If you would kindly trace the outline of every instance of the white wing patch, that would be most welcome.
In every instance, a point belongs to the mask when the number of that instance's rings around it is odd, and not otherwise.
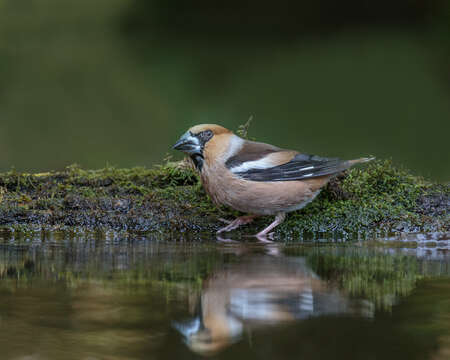
[[[309,170],[314,168],[314,166],[309,166],[307,167],[301,168],[302,172],[303,171]]]
[[[241,164],[230,169],[233,173],[241,172],[245,172],[254,169],[266,169],[275,166],[271,160],[266,157],[263,158],[258,160],[252,161],[248,161]]]
[[[352,165],[350,162],[336,158],[325,158],[317,156],[304,154],[297,154],[288,162],[280,164],[280,160],[285,156],[280,156],[279,152],[273,152],[258,159],[253,158],[247,161],[235,163],[230,170],[239,177],[246,180],[267,182],[276,181],[290,181],[315,178],[325,176],[331,176],[348,168]]]
[[[258,160],[252,161],[248,161],[241,164],[230,169],[234,173],[240,173],[245,172],[256,169],[268,169],[277,166],[271,158],[272,153],[265,157]],[[299,168],[292,170],[288,170],[284,171],[285,174],[292,173],[297,173],[300,171],[305,171],[314,169],[314,166],[306,166],[308,167]],[[304,177],[308,177],[313,175],[312,173],[304,175]]]

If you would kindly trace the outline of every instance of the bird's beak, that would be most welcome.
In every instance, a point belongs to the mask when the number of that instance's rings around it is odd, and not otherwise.
[[[188,131],[174,144],[172,148],[176,150],[179,150],[188,154],[192,154],[201,153],[201,147],[200,142],[198,138],[194,136]]]
[[[192,336],[198,333],[201,329],[200,320],[197,318],[192,319],[192,320],[184,322],[174,322],[172,323],[173,327],[181,333],[184,337],[186,341],[190,341]]]

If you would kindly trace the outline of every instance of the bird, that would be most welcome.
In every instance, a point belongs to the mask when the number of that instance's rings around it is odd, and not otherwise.
[[[290,324],[308,319],[334,315],[357,315],[361,317],[373,316],[374,304],[366,300],[354,299],[347,293],[341,291],[338,286],[319,276],[303,257],[285,256],[281,250],[274,255],[266,251],[270,248],[263,247],[264,254],[247,252],[243,257],[245,261],[233,262],[224,267],[213,270],[204,280],[198,296],[190,301],[193,318],[183,321],[175,321],[171,324],[181,334],[186,345],[194,352],[204,356],[216,355],[242,338],[245,333],[262,330],[274,325]],[[238,256],[242,255],[242,247],[234,247],[238,251],[233,253]]]
[[[273,236],[272,230],[284,221],[287,213],[301,209],[314,200],[331,178],[354,165],[371,161],[374,157],[367,157],[351,160],[342,160],[338,158],[329,158],[306,154],[298,151],[285,149],[265,143],[248,140],[240,137],[224,127],[214,124],[201,124],[192,127],[179,138],[172,148],[186,153],[198,172],[204,189],[216,205],[225,205],[246,214],[231,221],[223,220],[228,224],[218,230],[218,234],[234,230],[240,226],[251,223],[255,218],[262,216],[275,216],[274,221],[254,236],[260,239],[266,239]]]

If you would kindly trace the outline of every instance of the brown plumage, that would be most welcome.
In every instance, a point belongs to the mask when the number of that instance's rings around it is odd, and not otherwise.
[[[185,342],[191,350],[205,356],[215,355],[241,338],[245,331],[262,330],[271,326],[287,324],[315,317],[334,315],[354,315],[365,316],[373,314],[372,303],[352,298],[349,294],[341,293],[336,284],[320,278],[308,265],[304,258],[284,256],[279,248],[270,246],[268,255],[245,254],[245,261],[235,262],[217,270],[204,280],[201,292],[197,298],[191,296],[191,312],[195,317],[189,321],[175,322],[174,326],[183,336]],[[239,252],[244,250],[239,246]]]
[[[325,158],[303,154],[296,151],[282,149],[268,144],[244,140],[221,126],[212,124],[196,125],[187,131],[173,147],[189,155],[199,172],[204,188],[216,204],[226,205],[250,215],[237,218],[217,232],[229,231],[252,221],[255,217],[263,215],[276,215],[275,221],[255,236],[263,237],[283,221],[287,212],[300,209],[313,200],[327,183],[331,177],[355,164],[372,160],[368,158],[347,161],[334,158]]]

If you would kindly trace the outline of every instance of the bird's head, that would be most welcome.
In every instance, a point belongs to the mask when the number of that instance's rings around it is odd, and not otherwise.
[[[189,155],[198,169],[201,170],[202,168],[205,156],[205,152],[211,151],[216,145],[221,143],[220,138],[233,133],[231,131],[221,126],[213,124],[202,124],[191,127],[185,134],[183,134],[180,138],[173,146],[173,149],[181,151]]]
[[[203,307],[201,299],[196,308],[196,317],[188,321],[182,322],[173,322],[174,328],[180,332],[186,345],[193,351],[204,356],[214,355],[240,339],[244,330],[243,323],[228,310],[226,296],[218,300],[214,295],[218,294],[213,291],[213,298],[206,301],[207,305]],[[208,298],[208,293],[201,295]]]

